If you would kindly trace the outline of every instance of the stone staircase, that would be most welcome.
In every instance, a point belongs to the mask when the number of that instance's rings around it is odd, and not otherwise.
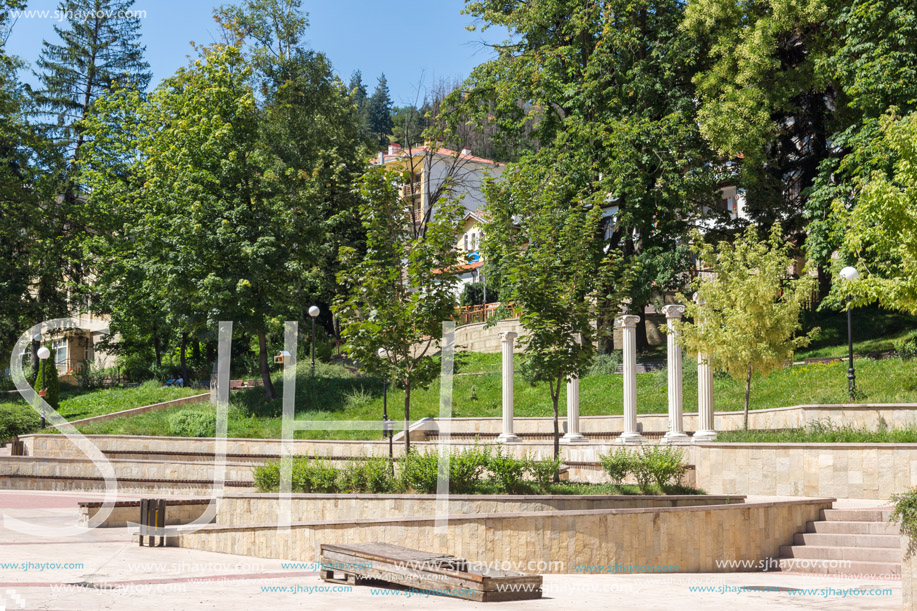
[[[897,526],[887,522],[892,509],[885,508],[855,509],[846,508],[821,511],[821,520],[808,522],[805,532],[795,534],[793,544],[780,547],[779,570],[788,572],[838,574],[900,575],[902,556]]]

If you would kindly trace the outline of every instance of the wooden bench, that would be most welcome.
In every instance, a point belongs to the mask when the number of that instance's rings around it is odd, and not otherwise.
[[[329,582],[357,585],[363,582],[382,582],[410,588],[420,593],[448,596],[483,602],[541,599],[543,576],[476,566],[466,560],[449,555],[426,552],[389,544],[377,542],[349,545],[322,544],[320,548],[321,578]]]

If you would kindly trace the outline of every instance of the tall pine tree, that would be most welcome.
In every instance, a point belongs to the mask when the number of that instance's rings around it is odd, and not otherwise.
[[[40,110],[48,120],[45,124],[51,136],[66,149],[71,162],[77,159],[84,140],[82,125],[98,97],[116,85],[132,81],[138,89],[145,90],[151,78],[149,67],[143,56],[145,48],[140,44],[140,21],[131,10],[135,0],[63,0],[58,7],[61,13],[70,16],[66,27],[55,26],[55,31],[61,39],[60,45],[45,41],[37,66],[41,87],[35,97]]]
[[[392,110],[392,104],[386,78],[383,73],[379,79],[376,88],[369,100],[368,107],[368,112],[371,133],[378,139],[378,145],[384,146],[388,137],[392,132],[394,125],[391,114]]]
[[[48,293],[64,294],[65,283],[80,289],[85,273],[83,259],[82,239],[93,222],[81,205],[78,161],[85,142],[85,124],[97,99],[114,88],[129,82],[141,90],[145,90],[151,77],[149,66],[143,57],[144,48],[140,43],[140,19],[132,10],[134,0],[62,0],[57,9],[68,18],[64,25],[54,26],[60,43],[45,42],[37,63],[40,88],[33,95],[38,121],[53,149],[44,169],[58,182],[53,187],[53,196],[44,198],[42,205],[48,238],[42,246],[42,266],[56,272],[41,279]],[[45,308],[44,316],[58,315],[75,310],[72,300],[68,305]]]

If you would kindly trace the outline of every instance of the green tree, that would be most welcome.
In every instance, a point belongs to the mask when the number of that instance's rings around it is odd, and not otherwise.
[[[835,202],[834,216],[841,257],[835,263],[835,276],[845,263],[854,264],[862,275],[856,282],[835,282],[834,291],[838,303],[846,296],[854,298],[854,304],[878,302],[882,307],[917,314],[917,184],[917,112],[902,117],[891,114],[882,119],[881,136],[876,150],[897,160],[891,172],[876,171],[863,180],[856,206],[849,212],[841,199]]]
[[[43,155],[46,151],[46,143],[26,119],[29,108],[27,93],[17,77],[17,72],[23,65],[19,59],[6,54],[4,44],[13,26],[10,10],[25,9],[25,2],[17,0],[0,0],[0,304],[0,352],[9,354],[22,331],[41,319],[43,309],[60,303],[60,293],[49,279],[55,277],[54,270],[44,267],[43,248],[48,237],[47,227],[40,206],[48,186],[40,166]],[[33,350],[33,366],[37,365],[36,344]]]
[[[368,101],[368,114],[370,130],[380,146],[385,146],[388,136],[392,133],[394,125],[392,118],[392,101],[390,97],[386,76],[382,74],[379,78],[375,89]],[[403,143],[407,146],[411,143]]]
[[[357,70],[352,73],[348,88],[356,108],[358,127],[362,140],[368,143],[372,141],[372,137],[369,114],[369,100],[367,91],[362,79],[362,74],[360,70]]]
[[[717,178],[714,158],[697,129],[696,91],[692,81],[702,44],[683,35],[680,28],[686,4],[677,0],[586,3],[573,0],[477,0],[467,2],[464,12],[480,20],[483,28],[499,25],[513,32],[512,38],[497,47],[497,57],[475,68],[463,87],[449,95],[445,105],[456,118],[450,133],[457,133],[468,118],[495,126],[497,141],[533,141],[538,153],[521,157],[518,167],[535,164],[553,166],[552,160],[575,149],[580,167],[570,174],[570,199],[604,208],[607,216],[607,258],[623,262],[604,290],[607,295],[620,292],[643,250],[657,247],[669,251],[682,239],[705,207],[714,206]],[[643,295],[634,294],[629,304],[641,316]],[[609,328],[613,312],[599,313],[601,329]]]
[[[810,304],[816,284],[815,279],[806,273],[794,278],[789,271],[794,263],[790,244],[785,240],[779,225],[773,225],[768,240],[759,240],[756,229],[751,225],[735,243],[721,242],[715,247],[701,241],[698,234],[695,250],[705,269],[694,281],[695,301],[679,294],[677,299],[686,304],[686,316],[691,319],[676,324],[683,337],[683,344],[689,352],[707,355],[713,369],[724,371],[737,380],[745,380],[744,427],[748,429],[748,414],[752,376],[755,372],[764,375],[787,364],[791,359],[796,348],[806,346],[818,331],[814,329],[805,335],[797,335],[801,327],[800,313]]]
[[[342,321],[342,333],[348,352],[365,370],[399,383],[404,390],[405,451],[409,451],[410,400],[412,390],[427,386],[438,374],[438,364],[433,358],[442,334],[441,323],[454,317],[457,256],[454,250],[462,213],[462,204],[450,197],[442,197],[428,215],[418,218],[414,215],[413,198],[400,197],[398,185],[409,180],[405,173],[374,166],[368,170],[359,183],[361,197],[360,214],[366,233],[366,251],[362,254],[352,248],[341,249],[342,269],[339,276],[345,292],[335,301],[334,310]]]
[[[41,361],[37,370],[37,375],[34,384],[34,388],[39,391],[45,390],[46,392],[44,399],[50,406],[56,410],[60,408],[60,386],[55,358],[55,350],[51,349],[49,357],[43,361]]]
[[[577,182],[568,178],[587,167],[572,153],[539,168],[536,164],[508,169],[500,182],[489,181],[485,187],[487,220],[484,226],[483,252],[494,272],[491,278],[499,283],[501,296],[519,307],[519,321],[524,328],[525,363],[535,380],[548,382],[553,406],[554,424],[554,459],[559,459],[559,395],[567,379],[584,375],[594,353],[595,330],[592,324],[595,306],[600,294],[604,251],[599,237],[602,211],[598,205],[577,200],[571,186]]]

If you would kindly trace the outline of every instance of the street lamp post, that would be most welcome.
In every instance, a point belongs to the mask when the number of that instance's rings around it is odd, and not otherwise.
[[[393,438],[392,421],[389,420],[387,413],[387,389],[388,381],[387,377],[383,377],[383,438],[388,438],[390,466],[394,476],[393,451]],[[383,359],[386,357],[387,353],[383,347],[378,350],[379,357]]]
[[[851,299],[848,294],[846,302],[847,315],[848,337],[848,391],[851,402],[855,400],[856,395],[854,363],[853,356],[852,327],[852,320]],[[858,278],[859,274],[856,268],[848,266],[843,268],[839,273],[846,283],[854,281]]]
[[[308,312],[311,318],[312,324],[312,334],[311,357],[311,375],[314,376],[315,370],[315,318],[319,315],[320,309],[314,305],[309,308]]]
[[[40,368],[42,380],[42,387],[39,393],[40,397],[44,398],[47,386],[47,376],[45,371],[46,361],[50,355],[50,350],[45,346],[43,346],[37,350],[37,355],[40,361]],[[45,401],[43,399],[41,405],[41,429],[46,429]]]

